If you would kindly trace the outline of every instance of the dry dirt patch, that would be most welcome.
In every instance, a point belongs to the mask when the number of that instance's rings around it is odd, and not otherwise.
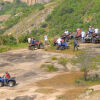
[[[42,80],[36,83],[37,86],[42,87],[49,87],[62,88],[67,88],[75,86],[74,85],[75,80],[79,78],[84,74],[80,72],[74,72],[72,73],[68,73],[60,75],[58,75],[53,78],[45,80]]]
[[[57,96],[57,100],[76,100],[76,99],[79,95],[85,91],[85,89],[83,88],[75,88],[77,89],[72,89],[68,91],[67,90],[64,94]]]
[[[4,21],[9,20],[7,19],[11,16],[9,15],[4,15],[0,16],[0,21]]]

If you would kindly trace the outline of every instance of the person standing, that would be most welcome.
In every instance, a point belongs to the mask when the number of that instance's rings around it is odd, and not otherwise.
[[[81,33],[82,42],[86,41],[85,40],[86,33],[83,31]]]
[[[76,37],[74,40],[74,51],[77,50],[78,50],[78,39]]]
[[[96,27],[94,31],[96,35],[97,34],[99,33],[99,29],[97,28]]]
[[[45,45],[47,45],[48,39],[48,35],[45,35],[44,37],[44,41]]]
[[[77,30],[77,37],[80,37],[81,35],[82,30],[79,28]]]
[[[89,35],[92,35],[94,31],[94,29],[91,25],[89,28]]]
[[[65,33],[66,37],[67,36],[69,35],[69,31],[66,29],[64,33]]]
[[[31,44],[31,38],[29,36],[28,40],[28,44]]]

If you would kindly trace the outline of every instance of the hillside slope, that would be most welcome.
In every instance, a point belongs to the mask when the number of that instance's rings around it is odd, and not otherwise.
[[[91,25],[95,27],[100,28],[100,0],[61,0],[61,3],[56,7],[52,13],[53,14],[50,14],[46,20],[49,25],[49,35],[54,36],[56,35],[54,34],[63,34],[61,33],[65,31],[65,29],[68,29],[70,31],[77,31],[75,30],[79,27],[86,31],[87,31],[89,25]]]
[[[16,25],[11,28],[4,33],[5,34],[9,34],[9,33],[17,35],[17,36],[22,34],[25,33],[30,32],[35,28],[36,29],[40,27],[40,23],[45,21],[45,17],[46,18],[48,14],[50,14],[54,7],[57,5],[56,2],[52,2],[47,4],[43,7],[45,8],[41,10],[37,10],[29,15],[30,16],[23,18],[25,19],[21,19],[21,21]]]

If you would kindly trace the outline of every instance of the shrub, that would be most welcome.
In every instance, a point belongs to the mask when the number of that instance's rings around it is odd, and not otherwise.
[[[42,68],[46,69],[44,70],[51,72],[59,70],[58,69],[55,65],[49,64],[43,64],[39,67]]]
[[[46,28],[47,27],[47,23],[46,22],[42,22],[41,25],[42,28]]]
[[[20,44],[21,43],[26,43],[28,40],[28,35],[26,34],[24,34],[18,38]]]
[[[53,60],[57,60],[58,59],[54,56],[53,55],[51,59]]]
[[[68,63],[68,59],[66,58],[62,58],[62,57],[58,59],[58,63],[64,66],[65,70],[66,68],[66,64]]]
[[[58,69],[57,67],[51,64],[49,65],[47,65],[47,67],[45,69],[50,72],[55,71],[59,70]]]
[[[43,10],[44,9],[44,5],[41,5],[39,8],[39,10]]]
[[[0,38],[2,45],[13,45],[17,44],[17,42],[15,38],[14,39],[13,35],[5,35],[7,36],[2,36],[0,37],[1,39]]]

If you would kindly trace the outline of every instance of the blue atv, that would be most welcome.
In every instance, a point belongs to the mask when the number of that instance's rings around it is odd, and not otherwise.
[[[0,80],[0,87],[7,86],[8,86],[12,87],[16,85],[15,77],[13,77],[9,79],[5,77],[1,77]]]
[[[62,42],[64,43],[61,43],[61,45],[58,45],[56,49],[56,50],[60,50],[69,49],[69,47],[66,42]]]

